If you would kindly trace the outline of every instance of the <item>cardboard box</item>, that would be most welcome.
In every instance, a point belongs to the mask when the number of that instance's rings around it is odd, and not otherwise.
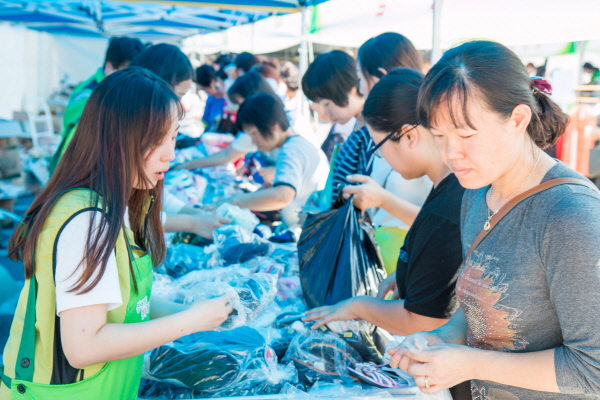
[[[20,156],[20,152],[18,148],[0,148],[0,179],[11,179],[20,176],[22,172],[22,161]]]

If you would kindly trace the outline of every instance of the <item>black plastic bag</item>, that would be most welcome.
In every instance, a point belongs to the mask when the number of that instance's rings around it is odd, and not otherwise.
[[[374,239],[374,229],[367,215],[362,216],[360,211],[353,206],[351,198],[344,202],[340,195],[331,209],[321,213],[308,216],[298,243],[298,250],[302,288],[309,308],[335,304],[343,300],[360,295],[376,296],[379,283],[384,279],[385,275],[378,249]]]

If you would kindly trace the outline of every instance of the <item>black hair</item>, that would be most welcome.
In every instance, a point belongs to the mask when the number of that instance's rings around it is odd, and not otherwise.
[[[231,54],[221,54],[219,55],[218,55],[214,62],[214,64],[221,65],[225,63],[226,64],[227,64],[231,63],[232,59]]]
[[[282,80],[290,91],[297,91],[299,88],[300,75],[298,67],[291,62],[286,61],[281,64],[280,69],[280,73]]]
[[[235,57],[234,62],[237,68],[244,70],[244,72],[248,72],[254,65],[259,63],[259,59],[254,55],[250,53],[246,52],[242,52]]]
[[[110,40],[109,43],[105,58],[105,65],[107,61],[112,65],[114,69],[119,69],[123,68],[137,56],[145,50],[144,46],[139,39],[124,37],[115,37]]]
[[[131,66],[136,66],[147,69],[154,73],[164,80],[173,87],[179,83],[193,78],[194,72],[191,64],[187,56],[176,46],[169,44],[162,43],[154,45],[147,49],[131,62]]]
[[[231,101],[237,104],[237,96],[246,99],[255,94],[260,93],[266,93],[275,96],[275,94],[273,90],[266,80],[258,72],[249,72],[236,79],[228,91],[228,96]]]
[[[423,75],[419,72],[406,68],[397,68],[381,78],[381,79],[372,89],[365,103],[363,110],[363,116],[367,124],[377,131],[389,133],[395,132],[398,133],[391,138],[392,141],[399,141],[401,128],[406,124],[413,125],[418,125],[417,104],[419,90],[423,81]]]
[[[367,40],[358,50],[358,61],[362,71],[368,80],[370,76],[380,78],[385,75],[378,68],[382,68],[388,72],[396,68],[408,68],[418,71],[422,71],[422,59],[420,54],[409,40],[404,36],[398,33],[388,32]]]
[[[359,89],[359,81],[356,72],[356,62],[351,56],[342,51],[335,50],[330,52],[321,54],[315,58],[314,62],[310,65],[302,79],[302,86],[304,94],[311,100],[317,102],[323,99],[329,99],[339,106],[344,107],[348,105],[348,94],[352,88]]]
[[[437,124],[442,106],[447,107],[453,124],[457,127],[462,127],[466,124],[470,128],[475,129],[466,109],[469,101],[481,101],[487,109],[509,119],[516,105],[523,104],[529,106],[532,112],[531,120],[527,128],[528,133],[537,146],[543,149],[553,145],[565,131],[568,117],[548,96],[539,91],[532,90],[532,82],[519,58],[508,48],[498,43],[490,41],[470,41],[446,51],[441,58],[431,69],[425,78],[419,94],[418,105],[418,114],[421,125],[428,128]]]
[[[265,78],[270,78],[279,81],[281,77],[279,70],[270,63],[263,62],[265,63],[260,63],[253,66],[250,70],[250,72],[256,72]]]
[[[586,62],[585,64],[584,62],[583,68],[586,69],[590,69],[596,71],[600,70],[592,64],[588,62]]]
[[[202,86],[206,87],[210,86],[212,81],[216,80],[217,75],[214,67],[210,65],[205,64],[195,69],[196,83]]]
[[[246,99],[240,107],[237,114],[236,127],[238,130],[243,131],[243,125],[254,125],[264,138],[270,138],[274,135],[271,130],[274,124],[278,124],[283,131],[287,131],[290,127],[282,101],[277,97],[271,94],[265,93],[258,93]]]

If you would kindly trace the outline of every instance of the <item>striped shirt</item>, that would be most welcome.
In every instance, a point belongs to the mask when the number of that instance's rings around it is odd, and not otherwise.
[[[373,142],[366,126],[352,133],[343,145],[334,163],[333,170],[333,177],[332,204],[345,185],[357,183],[350,182],[345,178],[349,175],[358,174],[369,176],[372,170],[372,165],[369,165],[372,154],[371,150],[373,146]]]

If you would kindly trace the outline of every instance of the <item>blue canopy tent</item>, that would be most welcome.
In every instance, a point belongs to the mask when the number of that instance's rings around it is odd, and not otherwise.
[[[205,2],[177,0],[165,1],[148,1],[138,0],[116,1],[87,0],[77,1],[26,0],[0,0],[0,21],[9,21],[21,23],[31,29],[53,33],[62,33],[85,36],[116,36],[125,35],[139,37],[167,35],[182,38],[188,37],[196,34],[222,30],[242,24],[251,23],[270,16],[299,11],[309,4],[316,4],[327,0],[213,0]]]

